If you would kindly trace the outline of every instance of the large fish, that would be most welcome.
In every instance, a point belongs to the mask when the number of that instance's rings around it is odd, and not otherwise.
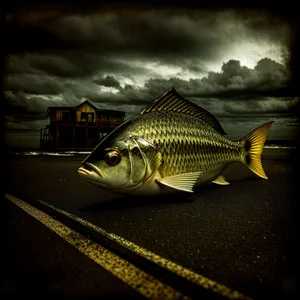
[[[119,194],[142,195],[157,195],[183,191],[192,193],[197,186],[211,182],[222,185],[229,184],[220,173],[230,164],[236,162],[242,163],[261,178],[267,179],[261,163],[261,155],[268,131],[273,121],[264,124],[248,134],[242,139],[238,141],[231,141],[224,136],[225,132],[215,117],[201,107],[184,99],[173,88],[155,101],[140,114],[126,121],[103,139],[90,155],[84,160],[78,170],[79,175],[88,182],[99,187]]]

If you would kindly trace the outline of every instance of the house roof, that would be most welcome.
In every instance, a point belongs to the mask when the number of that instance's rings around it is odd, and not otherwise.
[[[55,106],[50,106],[52,107],[48,107],[45,114],[46,119],[49,115],[51,109],[55,110],[58,109],[70,110],[74,108],[73,107],[69,107]]]
[[[121,114],[125,115],[125,112],[123,111],[116,110],[100,109],[95,106],[87,100],[85,100],[85,101],[74,107],[58,106],[52,106],[48,107],[46,113],[46,117],[48,117],[51,109],[58,109],[73,110],[71,111],[75,110],[82,105],[87,103],[88,104],[94,108],[97,112],[106,112],[112,114],[116,114],[120,115]]]
[[[91,106],[96,110],[99,109],[87,100],[85,100],[85,101],[76,106],[71,109],[74,110],[81,106],[85,104],[87,104]]]

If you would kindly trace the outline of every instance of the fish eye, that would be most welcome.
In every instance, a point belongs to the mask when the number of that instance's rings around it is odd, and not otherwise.
[[[119,151],[115,150],[108,152],[105,157],[105,161],[108,165],[112,166],[116,166],[121,160],[121,155]]]

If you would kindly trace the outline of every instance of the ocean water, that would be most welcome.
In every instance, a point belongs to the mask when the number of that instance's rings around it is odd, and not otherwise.
[[[86,152],[84,151],[70,151],[56,152],[38,151],[9,151],[10,154],[21,155],[30,155],[34,156],[39,155],[60,156],[68,156],[83,155],[87,155],[91,153],[91,151]]]
[[[266,145],[265,144],[264,149],[295,149],[298,147],[294,146],[288,146],[272,145]]]

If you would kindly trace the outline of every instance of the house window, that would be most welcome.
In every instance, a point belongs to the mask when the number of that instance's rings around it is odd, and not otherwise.
[[[88,122],[93,122],[94,120],[94,113],[81,112],[81,121]]]
[[[88,113],[87,116],[87,122],[93,122],[94,120],[94,114],[92,113]]]
[[[87,113],[85,112],[81,112],[81,121],[86,121],[87,115]]]

